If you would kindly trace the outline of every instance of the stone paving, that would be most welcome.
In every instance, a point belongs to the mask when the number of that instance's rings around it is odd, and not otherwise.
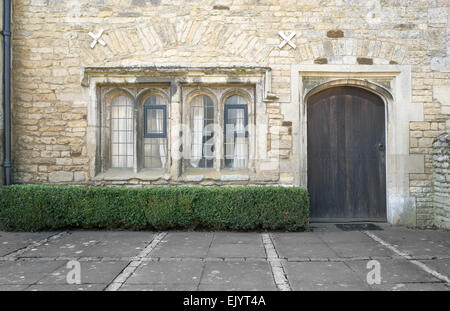
[[[379,226],[384,230],[362,231],[343,231],[333,225],[314,224],[311,232],[202,232],[194,231],[146,232],[100,231],[46,232],[35,233],[15,232],[0,232],[0,290],[180,290],[199,291],[222,290],[257,290],[262,291],[295,290],[449,290],[450,264],[450,231],[415,230],[383,224]],[[367,262],[377,260],[380,265],[381,283],[369,285],[367,281]],[[80,263],[80,284],[69,284],[66,277],[73,272],[73,266],[67,265],[74,260]]]

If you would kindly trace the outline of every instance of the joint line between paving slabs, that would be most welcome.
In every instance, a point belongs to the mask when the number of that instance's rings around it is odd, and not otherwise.
[[[291,288],[285,272],[281,261],[282,261],[279,257],[277,253],[271,237],[269,233],[262,233],[262,238],[266,253],[267,257],[267,261],[268,261],[271,267],[273,277],[276,285],[279,290],[284,291],[291,291]]]
[[[446,276],[434,270],[423,263],[417,260],[413,259],[413,257],[409,254],[400,250],[393,245],[385,241],[374,234],[368,231],[364,231],[364,233],[374,240],[392,251],[398,255],[406,259],[410,262],[414,264],[426,272],[439,279],[449,284],[450,283],[450,279]]]
[[[116,291],[121,288],[126,281],[136,270],[142,263],[146,257],[164,238],[167,234],[167,232],[159,232],[154,238],[149,245],[148,245],[134,258],[136,259],[131,261],[122,271],[107,287],[104,291]]]
[[[200,291],[200,285],[204,275],[206,267],[206,261],[202,260],[203,263],[202,268],[201,274],[199,280],[199,281],[196,288],[198,292],[199,289]],[[211,240],[208,246],[207,257],[209,253],[209,252],[214,241],[215,237],[216,236],[214,232],[213,232]]]

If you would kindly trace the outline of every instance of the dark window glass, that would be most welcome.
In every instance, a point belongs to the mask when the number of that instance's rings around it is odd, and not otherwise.
[[[166,168],[168,155],[167,146],[167,106],[164,100],[161,96],[155,95],[147,99],[144,105],[144,168]]]

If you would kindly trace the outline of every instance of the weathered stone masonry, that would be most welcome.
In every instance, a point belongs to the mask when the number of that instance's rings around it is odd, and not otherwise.
[[[435,225],[439,227],[444,227],[449,229],[450,217],[450,174],[450,134],[445,134],[438,137],[433,144],[433,205],[435,209]]]
[[[198,1],[178,0],[107,0],[99,1],[77,0],[56,1],[50,0],[16,0],[13,9],[13,75],[12,88],[14,183],[110,184],[114,182],[95,181],[91,168],[94,155],[89,152],[89,107],[92,102],[91,89],[82,82],[86,75],[85,68],[156,68],[161,66],[214,68],[219,67],[270,67],[270,94],[260,100],[264,105],[269,134],[265,143],[271,178],[256,174],[253,179],[237,182],[243,184],[256,183],[299,184],[299,154],[294,142],[300,138],[299,125],[292,117],[292,65],[318,65],[351,68],[358,66],[403,66],[411,71],[411,105],[420,115],[409,118],[409,149],[409,185],[411,208],[416,212],[405,219],[396,221],[423,226],[433,225],[435,217],[433,202],[433,140],[450,129],[450,43],[449,0],[414,1],[410,0],[340,0],[320,1],[298,0],[209,0]],[[287,34],[294,30],[296,50],[287,45],[280,50],[279,30]],[[102,37],[106,45],[98,44],[91,50],[92,39],[87,32],[97,33],[104,29]],[[136,83],[125,71],[109,78]],[[125,182],[135,184],[153,184],[148,180],[133,179]],[[185,182],[171,178],[167,180],[158,179],[157,184]],[[220,178],[204,181],[221,184]]]

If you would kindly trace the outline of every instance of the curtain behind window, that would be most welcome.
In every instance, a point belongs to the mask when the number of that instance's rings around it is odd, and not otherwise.
[[[202,159],[203,139],[204,113],[203,100],[203,96],[198,96],[193,99],[191,106],[191,146],[190,163],[192,167],[197,168],[199,167],[200,160]]]
[[[111,167],[116,168],[132,168],[133,166],[134,145],[133,136],[133,108],[132,101],[129,97],[121,95],[114,98],[111,105]]]
[[[245,137],[245,125],[244,121],[245,116],[244,113],[245,113],[244,109],[236,109],[236,122],[235,124],[236,128],[236,132],[239,134],[235,138],[234,145],[233,168],[247,168],[248,152],[247,137]]]
[[[159,157],[161,161],[161,166],[162,168],[166,168],[167,160],[167,149],[166,138],[155,138],[157,139],[157,143],[159,146],[158,150],[159,152]],[[158,132],[163,132],[164,130],[164,118],[163,111],[161,110],[157,110],[156,126]]]

